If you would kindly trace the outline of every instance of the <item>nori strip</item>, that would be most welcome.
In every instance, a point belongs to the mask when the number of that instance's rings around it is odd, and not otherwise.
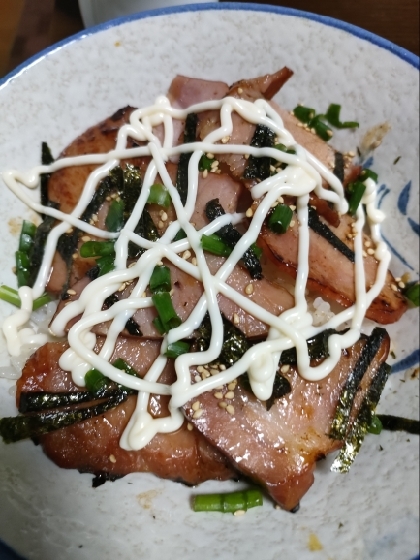
[[[353,405],[360,383],[364,375],[380,348],[384,339],[387,335],[386,329],[380,328],[375,328],[367,339],[366,343],[361,352],[358,360],[354,368],[348,377],[340,395],[339,400],[331,426],[329,434],[330,438],[341,440],[345,439]]]
[[[23,414],[32,412],[36,412],[65,407],[76,404],[91,402],[98,398],[96,395],[88,391],[79,391],[54,393],[37,391],[35,392],[30,391],[28,392],[21,392],[20,397],[18,411]]]
[[[129,334],[133,336],[142,336],[142,332],[138,323],[131,317],[126,323],[125,327]],[[105,299],[104,304],[105,309],[108,309],[117,302],[120,300],[116,294],[112,294],[112,295]]]
[[[335,151],[335,162],[333,172],[338,178],[342,183],[344,180],[344,157],[342,153],[337,151],[336,153]]]
[[[176,185],[182,204],[185,206],[188,194],[188,168],[190,159],[192,154],[190,153],[182,153],[180,156],[177,172]],[[198,120],[198,115],[195,113],[190,113],[186,118],[183,143],[190,143],[196,141],[196,132]]]
[[[346,330],[341,331],[340,333],[334,329],[327,329],[312,338],[307,340],[308,350],[310,359],[324,359],[329,356],[328,343],[328,338],[333,334],[344,334]],[[297,352],[295,347],[282,352],[280,362],[280,364],[297,364]]]
[[[119,479],[124,477],[126,475],[119,475],[113,474],[106,472],[101,472],[97,474],[94,473],[95,475],[92,481],[92,488],[96,488],[106,483],[107,482],[113,482]],[[85,473],[87,472],[79,469],[80,474],[81,473]]]
[[[122,176],[120,180],[123,188],[120,191],[120,197],[124,204],[124,224],[128,221],[141,194],[142,184],[141,172],[139,168],[130,164],[127,164],[123,172],[121,169]]]
[[[253,279],[262,279],[263,276],[261,263],[252,248],[250,248],[242,255],[242,260]],[[217,233],[229,247],[234,248],[242,236],[233,226],[231,223],[222,227]],[[213,199],[206,204],[205,212],[209,221],[212,221],[225,214],[225,212],[218,199]]]
[[[263,180],[269,177],[270,175],[271,158],[267,157],[255,157],[251,155],[249,158],[247,167],[244,172],[244,179],[259,179]],[[257,125],[254,135],[251,141],[251,146],[259,148],[268,147],[274,147],[276,135],[271,129],[263,125]]]
[[[391,368],[387,363],[382,364],[372,382],[369,389],[366,394],[361,405],[358,416],[345,440],[344,445],[331,467],[331,471],[335,472],[346,473],[348,472],[360,449],[366,434],[374,416],[374,412],[391,371]]]
[[[50,177],[50,173],[45,173],[40,175],[40,201],[42,205],[47,206],[49,201],[48,192],[48,182]],[[42,165],[51,165],[54,161],[50,149],[47,142],[42,142],[41,151],[41,161]],[[45,218],[45,215],[42,215],[43,219]]]
[[[56,219],[50,216],[46,216],[43,222],[38,227],[35,234],[33,243],[29,258],[30,263],[29,268],[29,275],[28,286],[32,287],[36,280],[43,259],[47,238],[53,227]],[[48,206],[54,208],[59,208],[57,203],[48,202]]]
[[[273,405],[276,400],[282,397],[291,392],[292,389],[289,381],[282,375],[277,373],[275,377],[273,387],[273,391],[271,396],[266,402],[266,410],[269,411]]]
[[[415,435],[419,435],[420,431],[420,422],[417,420],[407,419],[402,417],[398,417],[391,415],[386,415],[378,414],[377,416],[382,423],[383,429],[391,431],[403,431]]]
[[[308,223],[309,226],[314,232],[323,237],[336,249],[342,253],[350,262],[355,263],[355,257],[354,252],[331,231],[328,226],[321,221],[315,209],[310,206],[308,208],[309,212]]]
[[[100,271],[99,267],[98,266],[94,266],[86,272],[85,276],[88,276],[92,281],[97,279],[99,277]]]
[[[4,418],[0,420],[0,433],[5,443],[10,443],[19,441],[23,439],[38,437],[42,435],[100,415],[117,406],[128,398],[128,392],[120,390],[116,392],[105,402],[89,407],[69,411],[43,412],[35,415],[21,416],[9,418]]]
[[[73,260],[73,254],[77,251],[78,245],[78,230],[74,227],[72,233],[66,233],[61,235],[58,240],[57,245],[57,250],[62,258],[66,266],[67,272],[67,280],[63,287],[62,291],[62,295],[66,293],[68,286],[70,278],[70,273],[71,267]]]
[[[82,214],[80,219],[86,222],[90,221],[93,214],[97,214],[100,208],[105,201],[107,197],[114,193],[118,193],[122,192],[123,186],[123,170],[118,166],[111,170],[108,176],[101,181],[91,200]]]
[[[137,234],[141,236],[150,241],[156,242],[159,238],[158,232],[151,216],[147,209],[145,208],[139,221],[134,231]],[[130,241],[128,247],[128,255],[130,259],[139,258],[144,251],[144,250],[133,242]]]

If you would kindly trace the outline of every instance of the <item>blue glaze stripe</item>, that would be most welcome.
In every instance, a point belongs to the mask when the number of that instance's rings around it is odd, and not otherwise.
[[[249,3],[249,4],[227,2],[222,4],[216,3],[194,4],[157,9],[115,19],[80,32],[44,50],[30,58],[6,76],[0,80],[0,88],[10,80],[46,56],[61,48],[85,37],[122,24],[128,22],[153,17],[189,12],[212,11],[242,11],[257,12],[288,16],[300,17],[314,21],[330,27],[337,28],[390,52],[394,55],[403,60],[418,70],[420,69],[420,60],[418,56],[403,48],[398,46],[387,40],[359,27],[328,16],[322,16],[311,13],[289,8]]]
[[[410,269],[410,270],[415,271],[415,268],[409,264],[401,254],[397,251],[386,237],[382,234],[383,239],[390,249],[392,253],[393,254],[400,260],[402,264]],[[418,270],[417,273],[418,275]]]
[[[417,365],[420,361],[420,348],[415,350],[409,355],[396,363],[392,365],[392,371],[391,369],[392,374],[404,371]]]
[[[25,558],[20,555],[16,552],[0,539],[0,559],[3,560],[25,560]]]

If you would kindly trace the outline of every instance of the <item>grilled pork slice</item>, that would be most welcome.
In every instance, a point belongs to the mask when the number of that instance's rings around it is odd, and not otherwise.
[[[314,290],[346,307],[351,306],[355,301],[355,291],[354,284],[355,280],[354,263],[351,259],[354,245],[353,240],[353,231],[351,225],[354,221],[350,216],[346,215],[341,217],[339,228],[327,225],[331,234],[329,240],[310,228],[309,271],[308,287]],[[281,270],[296,278],[298,250],[298,232],[297,219],[296,224],[288,229],[285,234],[276,234],[266,229],[261,234],[269,250],[268,256],[274,259]],[[366,314],[367,317],[381,324],[389,324],[398,320],[407,308],[407,303],[397,286],[392,274],[388,271],[385,284],[380,294],[372,303]],[[370,288],[375,281],[378,267],[378,263],[373,256],[367,255],[364,259],[364,264],[366,280],[366,289]],[[321,222],[321,228],[326,225]]]
[[[82,472],[119,477],[134,472],[149,472],[161,477],[194,485],[210,479],[222,480],[238,478],[238,474],[220,452],[213,448],[198,430],[188,430],[186,422],[177,432],[170,434],[158,434],[142,451],[128,452],[120,448],[119,442],[122,434],[135,408],[136,398],[132,396],[120,405],[97,417],[75,424],[40,437],[40,443],[46,455],[60,467],[77,469]],[[22,377],[18,382],[17,401],[18,405],[22,392],[45,391],[52,392],[75,391],[82,390],[74,384],[69,373],[59,369],[58,359],[67,348],[66,343],[49,343],[37,351],[27,363],[23,371]],[[159,345],[151,341],[145,342],[119,339],[112,361],[123,357],[140,375],[144,375],[159,352]],[[156,417],[167,415],[167,397],[155,397],[151,399],[149,410]],[[173,363],[162,374],[161,381],[167,383],[174,381]]]
[[[234,390],[224,387],[222,391],[207,392],[185,405],[184,410],[187,417],[216,448],[226,455],[240,472],[265,487],[273,499],[285,509],[293,511],[313,483],[316,462],[343,445],[343,441],[329,436],[341,394],[346,383],[354,389],[347,392],[354,397],[348,424],[344,427],[346,433],[357,415],[365,394],[389,352],[389,337],[382,328],[369,339],[363,338],[351,348],[343,352],[339,363],[327,378],[318,382],[306,382],[297,372],[293,366],[284,375],[291,384],[291,392],[275,401],[268,411],[265,403],[260,401],[239,382]],[[199,400],[202,416],[195,420],[192,404]],[[367,349],[367,344],[374,344],[373,355]],[[225,395],[220,401],[220,393]]]

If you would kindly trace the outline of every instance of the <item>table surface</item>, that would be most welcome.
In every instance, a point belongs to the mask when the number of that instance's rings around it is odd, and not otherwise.
[[[0,0],[0,77],[5,75],[28,58],[43,49],[83,29],[83,25],[76,0]],[[418,55],[419,51],[419,0],[345,0],[285,0],[281,1],[254,0],[255,3],[289,7],[333,17],[356,25],[373,32]]]

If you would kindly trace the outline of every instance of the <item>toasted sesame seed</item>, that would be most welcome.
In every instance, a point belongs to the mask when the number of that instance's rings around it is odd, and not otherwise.
[[[232,405],[228,405],[226,408],[227,412],[232,415],[234,414],[235,410],[234,411],[234,406]]]
[[[192,410],[194,411],[198,411],[201,407],[201,403],[199,401],[195,401],[192,405]]]
[[[208,171],[206,168],[203,172],[203,178],[206,178],[208,175]]]
[[[146,292],[143,292],[141,296],[143,298],[147,297],[147,296]]]
[[[197,384],[199,382],[203,380],[202,379],[199,375],[196,375],[194,379]]]
[[[368,256],[365,250],[364,252],[363,250],[362,254],[365,259],[367,256]]]
[[[219,407],[223,409],[226,409],[228,405],[225,401],[220,401],[218,404]]]
[[[219,370],[214,368],[213,368],[211,369],[210,370],[210,374],[213,376],[219,374]]]
[[[194,426],[192,425],[194,424],[188,423],[187,424],[187,430],[189,431],[193,431]]]
[[[214,169],[215,169],[219,166],[219,162],[218,160],[214,160],[211,164],[211,168]]]
[[[239,316],[235,313],[234,313],[233,317],[233,321],[235,325],[238,325],[240,322]]]
[[[222,138],[221,141],[224,144],[228,143],[230,139],[230,136],[226,136]]]
[[[254,291],[254,287],[252,283],[251,283],[247,285],[245,289],[245,293],[248,295],[252,295]]]
[[[116,199],[118,196],[118,194],[116,193],[114,193],[110,195],[112,199]]]
[[[297,125],[299,128],[304,128],[304,124],[300,122],[298,122]]]
[[[203,416],[204,410],[202,409],[200,409],[195,412],[194,411],[193,418],[193,419],[197,419],[201,418],[202,414]]]
[[[397,285],[393,284],[391,284],[391,289],[396,292],[398,291],[398,289]]]
[[[328,130],[327,133],[328,136],[331,137],[333,136],[333,132],[330,130]]]
[[[195,266],[197,266],[197,260],[194,256],[191,261],[191,263]]]
[[[246,217],[248,218],[252,218],[254,213],[252,208],[251,207],[247,209],[246,213]]]
[[[163,212],[161,215],[161,220],[164,222],[168,220],[168,216],[166,212]]]
[[[243,93],[243,89],[242,88],[238,88],[237,92],[238,90],[238,94],[242,94]]]
[[[132,268],[132,267],[136,266],[137,262],[132,262],[128,267],[128,268]]]
[[[270,165],[270,171],[274,173],[275,171],[276,173],[276,168],[272,165]]]
[[[197,367],[197,371],[200,373],[203,373],[204,371],[204,367],[200,365],[200,366]]]
[[[246,510],[239,510],[235,511],[233,515],[236,516],[244,516],[246,512],[244,511]]]
[[[277,205],[277,201],[273,202],[270,206],[270,208],[275,208]]]
[[[367,251],[368,255],[373,255],[375,254],[375,250],[371,248],[370,247]]]
[[[67,292],[67,294],[72,295],[76,295],[77,292],[76,291],[72,289],[68,289]]]
[[[79,255],[78,254],[76,251],[72,256],[73,259],[77,259]]]
[[[372,244],[370,240],[368,240],[364,241],[365,248],[366,247],[371,247]]]
[[[406,272],[406,274],[405,272],[401,278],[401,281],[405,282],[403,283],[407,283],[409,282],[411,278],[411,274],[408,272]]]
[[[401,281],[399,282],[398,283],[398,287],[400,287],[402,289],[406,288],[405,287],[405,283]]]
[[[356,155],[354,151],[349,151],[348,154],[350,157],[355,157],[355,155]]]
[[[91,217],[94,222],[98,221],[98,217],[97,214],[92,214],[92,217]]]
[[[290,369],[290,365],[288,364],[284,364],[281,368],[281,373],[287,373]]]
[[[219,391],[217,392],[216,392],[212,395],[217,399],[223,399],[223,393]]]
[[[217,391],[222,391],[224,390],[224,386],[222,385],[214,388],[216,392]]]
[[[235,395],[234,396],[234,391],[229,391],[225,394],[225,398],[229,400],[233,399]]]
[[[111,201],[111,197],[109,196],[107,196],[106,199],[106,201],[109,201],[107,202]]]
[[[211,372],[205,371],[202,374],[202,379],[206,379],[210,377],[211,374],[209,373]]]
[[[182,254],[182,258],[185,260],[188,260],[192,255],[190,251],[188,250],[187,250]]]
[[[231,382],[233,383],[230,383],[227,387],[229,391],[234,391],[235,387],[236,389],[237,383],[235,382]]]
[[[215,155],[214,157],[214,154],[209,152],[209,153],[206,154],[206,157],[209,159],[214,159]]]
[[[220,364],[219,367],[220,371],[224,371],[226,370],[226,366],[224,364]]]
[[[401,277],[400,277],[395,277],[394,279],[397,283],[403,280],[402,279]]]
[[[244,157],[247,161],[248,160],[250,156],[250,154],[245,154]]]
[[[116,459],[114,455],[112,453],[109,457],[109,460],[110,462],[115,464],[116,463]]]
[[[75,231],[74,230],[72,227],[70,228],[66,231],[67,234],[71,234]]]
[[[158,223],[158,225],[159,229],[160,229],[164,228],[164,224],[165,225],[163,221],[161,219]]]
[[[118,292],[120,292],[124,291],[126,287],[126,283],[122,283],[120,287],[118,288]]]
[[[290,227],[294,227],[296,223],[295,220],[292,220],[290,223]]]
[[[310,130],[312,134],[316,134],[316,132],[315,128],[311,128]]]
[[[91,240],[91,237],[89,235],[85,235],[81,237],[81,240],[85,242],[87,242]]]
[[[280,196],[277,200],[278,203],[283,204],[284,202],[284,200],[282,196]]]

